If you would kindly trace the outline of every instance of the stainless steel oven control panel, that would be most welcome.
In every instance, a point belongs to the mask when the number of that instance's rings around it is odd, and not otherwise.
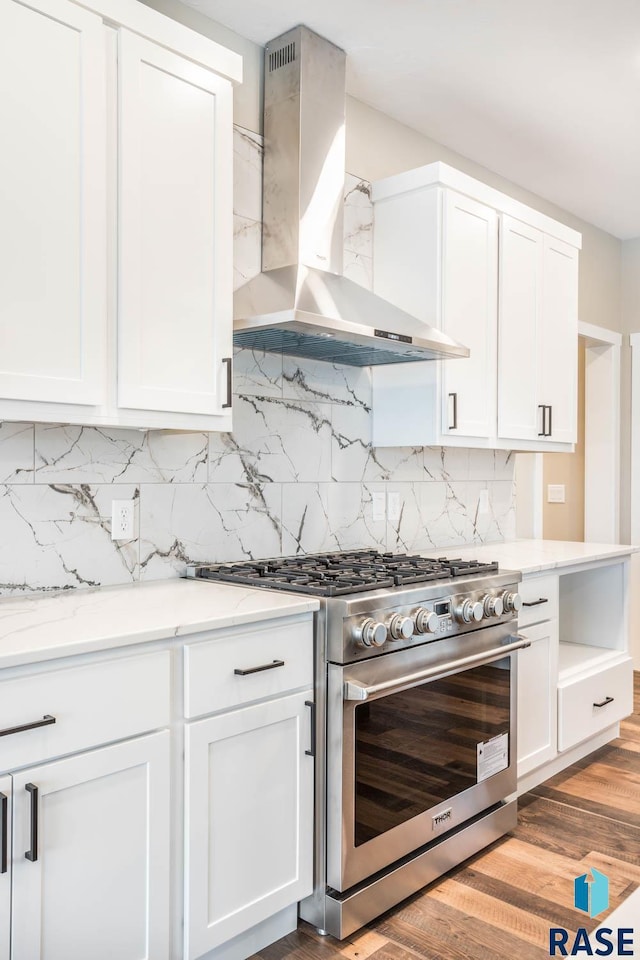
[[[345,618],[343,633],[343,652],[346,660],[356,660],[416,645],[435,641],[497,623],[507,622],[516,618],[522,603],[515,584],[506,588],[486,589],[394,606],[377,607],[373,605],[363,613]]]

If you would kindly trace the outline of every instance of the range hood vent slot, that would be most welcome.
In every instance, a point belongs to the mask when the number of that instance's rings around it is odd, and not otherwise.
[[[294,62],[296,58],[296,45],[294,40],[279,49],[269,53],[269,57],[268,64],[270,73],[274,72],[282,67]]]

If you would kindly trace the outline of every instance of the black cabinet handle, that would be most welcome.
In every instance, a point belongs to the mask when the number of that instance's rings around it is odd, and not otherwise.
[[[226,402],[222,404],[222,408],[231,408],[232,404],[232,357],[226,357],[221,360],[226,366],[226,375],[227,379],[226,388]]]
[[[7,873],[8,837],[8,797],[4,794],[0,793],[0,842],[1,846],[0,853],[0,875]]]
[[[50,725],[56,723],[56,718],[50,715],[44,715],[41,721],[36,721],[31,723],[1,730],[0,731],[0,737],[7,736]]]
[[[540,404],[538,406],[538,410],[542,410],[542,430],[538,434],[538,436],[546,436],[546,405]]]
[[[458,429],[458,421],[457,398],[457,393],[453,392],[448,394],[449,398],[453,398],[453,423],[449,425],[449,429]]]
[[[305,706],[310,707],[310,722],[311,726],[310,745],[310,749],[305,750],[305,755],[315,757],[316,753],[316,705],[314,701],[305,701]]]
[[[599,702],[594,702],[592,707],[601,708],[615,701],[613,697],[606,697],[603,701]]]
[[[237,668],[234,670],[234,674],[240,676],[245,676],[285,666],[285,662],[281,660],[274,660],[270,663],[250,668],[244,669]]]
[[[523,602],[523,607],[534,607],[548,602],[548,598],[539,598],[538,600],[529,602]]]
[[[25,852],[25,858],[32,862],[36,862],[38,858],[38,805],[39,791],[37,786],[32,783],[27,783],[24,788],[30,795],[30,849]]]
[[[552,407],[550,404],[548,407],[548,431],[546,435],[550,437],[552,434]]]

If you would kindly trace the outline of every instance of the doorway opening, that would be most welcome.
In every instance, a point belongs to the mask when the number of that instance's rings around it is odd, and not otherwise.
[[[620,481],[620,359],[622,334],[586,323],[579,323],[578,404],[578,440],[574,453],[537,453],[516,455],[516,473],[517,537],[609,543],[618,543],[620,535],[619,485]],[[550,496],[560,498],[564,495],[564,502],[549,502]]]

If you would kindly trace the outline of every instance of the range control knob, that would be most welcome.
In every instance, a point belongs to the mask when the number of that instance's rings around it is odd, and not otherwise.
[[[394,615],[389,622],[389,629],[390,639],[395,640],[405,640],[411,638],[414,632],[414,626],[412,618],[400,615]]]
[[[502,616],[504,612],[504,602],[502,596],[491,596],[487,595],[483,599],[484,618],[496,617],[497,618]]]
[[[457,619],[463,623],[470,623],[474,621],[478,622],[482,620],[484,611],[482,603],[467,599],[458,604],[454,612]]]
[[[366,618],[354,632],[354,638],[358,644],[367,647],[379,647],[383,645],[387,638],[387,629],[384,623],[377,622],[370,618]]]
[[[504,608],[504,612],[517,612],[521,609],[523,601],[519,593],[506,592],[502,595],[502,599]]]
[[[439,626],[439,616],[434,612],[424,608],[420,608],[415,615],[415,624],[417,632],[421,634],[433,633],[437,633]]]

